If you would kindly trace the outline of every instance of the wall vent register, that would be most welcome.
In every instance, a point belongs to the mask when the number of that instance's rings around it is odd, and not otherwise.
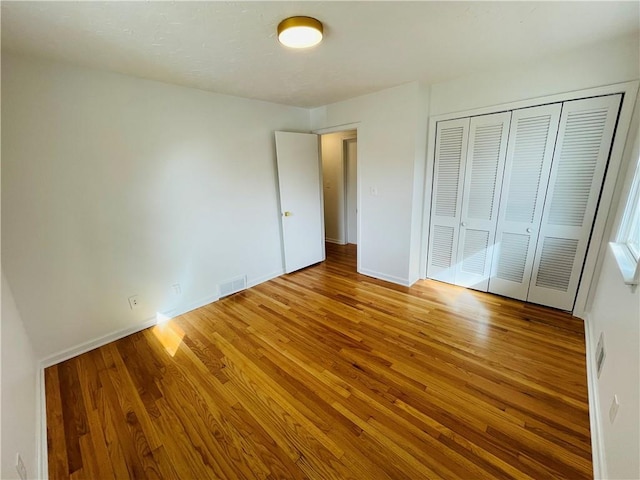
[[[246,289],[247,287],[247,279],[246,274],[227,281],[220,284],[219,287],[219,294],[220,298],[228,296]]]

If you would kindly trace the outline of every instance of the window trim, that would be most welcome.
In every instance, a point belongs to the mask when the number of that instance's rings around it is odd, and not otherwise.
[[[640,282],[640,262],[635,260],[626,244],[615,242],[611,242],[609,245],[613,255],[617,263],[623,278],[625,284],[631,287],[634,292]]]
[[[626,198],[624,212],[620,221],[615,241],[610,243],[610,247],[616,261],[620,270],[625,284],[630,285],[633,292],[640,282],[640,251],[629,243],[631,233],[631,229],[634,224],[640,228],[640,193],[640,152],[638,152],[638,145],[640,138],[636,138],[635,144],[633,150],[633,157],[636,161],[633,177]]]

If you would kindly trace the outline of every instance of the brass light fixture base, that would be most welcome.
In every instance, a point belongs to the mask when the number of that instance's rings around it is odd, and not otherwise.
[[[293,48],[306,48],[319,44],[323,37],[323,26],[321,22],[314,18],[305,16],[295,16],[287,18],[280,22],[277,28],[278,38],[283,45]]]

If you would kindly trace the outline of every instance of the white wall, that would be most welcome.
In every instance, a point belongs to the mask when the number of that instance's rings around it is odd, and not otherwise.
[[[36,398],[37,368],[38,363],[25,330],[20,314],[15,304],[10,287],[2,272],[1,295],[2,350],[1,365],[2,391],[1,404],[1,428],[2,446],[0,479],[19,479],[16,467],[16,454],[20,453],[28,473],[28,478],[37,478],[36,448],[37,408]]]
[[[604,257],[600,274],[592,286],[593,297],[587,317],[588,342],[593,357],[600,334],[604,333],[606,356],[601,376],[593,381],[595,388],[598,428],[604,453],[603,478],[622,479],[640,478],[640,292],[624,285],[621,273],[610,249],[606,245],[602,253]],[[609,240],[615,240],[620,221],[625,208],[629,189],[640,153],[640,97],[635,106],[634,116],[627,142],[623,165],[617,188],[620,195],[611,215],[614,220],[609,236]],[[614,395],[618,396],[620,406],[615,420],[612,424],[609,419],[609,410]],[[591,365],[595,368],[595,358],[588,358]]]
[[[604,332],[606,351],[605,363],[599,379],[596,380],[599,424],[604,452],[606,469],[602,478],[623,479],[640,479],[640,295],[637,290],[634,294],[629,287],[623,284],[622,277],[615,260],[608,249],[600,275],[593,304],[587,320],[591,331],[591,350],[595,355],[595,349],[600,332]],[[614,395],[618,396],[620,406],[613,425],[609,419],[609,410]]]
[[[486,107],[495,107],[506,103],[534,99],[546,96],[636,80],[640,77],[640,36],[634,34],[577,50],[571,53],[551,58],[545,58],[538,62],[519,65],[513,65],[508,68],[490,70],[462,78],[432,86],[430,92],[430,116],[448,114]],[[576,306],[577,314],[582,315],[586,291],[580,289]],[[433,158],[427,158],[427,172],[433,172]],[[590,251],[587,258],[587,266],[596,260]],[[596,230],[603,225],[599,216],[596,220]],[[600,267],[596,263],[596,273]],[[626,98],[624,105],[629,102]],[[424,218],[428,218],[427,211]]]
[[[207,302],[216,296],[219,282],[245,273],[252,284],[283,272],[273,130],[309,131],[309,110],[226,96],[108,73],[2,54],[2,205],[2,264],[37,355],[41,358],[106,334],[138,325],[159,311]],[[138,294],[142,305],[130,311],[127,297]],[[171,284],[181,283],[182,296],[172,294]]]
[[[325,236],[328,241],[341,244],[346,243],[345,219],[345,178],[344,161],[343,140],[354,136],[356,131],[345,131],[321,135],[321,146],[323,181],[324,213],[325,223]]]
[[[360,272],[407,285],[419,277],[411,278],[411,261],[416,262],[416,273],[418,264],[413,251],[415,245],[412,241],[412,234],[417,231],[412,222],[416,221],[421,225],[422,202],[414,203],[414,189],[415,171],[424,161],[424,148],[419,148],[418,144],[426,142],[426,133],[418,127],[426,122],[426,107],[423,87],[417,82],[408,84],[311,110],[312,129],[316,130],[354,123],[358,123],[358,164],[360,183],[360,236],[359,240]],[[422,186],[423,178],[417,177],[418,184]],[[418,214],[414,215],[415,208],[419,209]]]
[[[578,50],[572,53],[527,64],[488,69],[483,72],[428,87],[416,82],[314,109],[311,113],[312,129],[321,129],[358,122],[360,176],[361,180],[361,232],[360,246],[361,272],[401,283],[411,283],[421,276],[424,254],[423,208],[425,169],[432,169],[432,163],[425,161],[427,116],[467,110],[638,79],[638,35],[632,35]],[[378,196],[371,195],[371,188],[377,189]]]
[[[636,34],[578,50],[572,53],[550,58],[542,59],[538,62],[492,69],[473,75],[431,86],[430,107],[430,115],[437,115],[496,105],[616,83],[639,79],[639,38]]]

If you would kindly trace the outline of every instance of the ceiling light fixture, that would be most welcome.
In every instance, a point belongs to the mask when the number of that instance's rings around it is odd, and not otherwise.
[[[278,40],[285,46],[293,48],[307,48],[319,44],[323,37],[323,26],[321,22],[314,18],[303,16],[294,16],[281,21],[277,28],[278,36]]]

